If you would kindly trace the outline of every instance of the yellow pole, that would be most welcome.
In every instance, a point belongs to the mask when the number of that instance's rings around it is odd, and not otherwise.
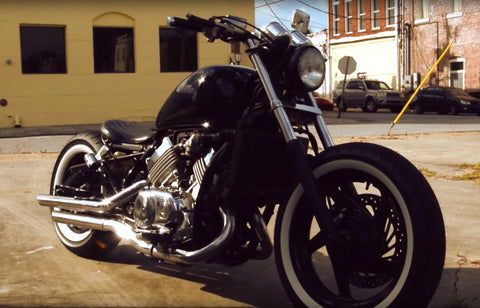
[[[416,89],[414,93],[412,94],[407,102],[403,108],[391,124],[388,134],[389,136],[392,129],[396,124],[402,116],[414,98],[423,86],[424,84],[428,79],[433,71],[441,61],[451,47],[453,43],[453,41],[451,41],[445,49],[438,59],[433,65],[427,74],[425,75],[420,84]]]

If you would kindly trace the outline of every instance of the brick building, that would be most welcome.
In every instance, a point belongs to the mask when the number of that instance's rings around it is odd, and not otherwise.
[[[404,0],[402,5],[403,15],[402,28],[400,34],[400,39],[402,75],[406,76],[416,73],[424,76],[449,42],[453,41],[452,48],[434,72],[428,81],[430,85],[452,86],[465,89],[480,88],[480,59],[478,55],[480,48],[480,2],[467,0]]]
[[[446,85],[467,89],[480,88],[480,59],[476,51],[480,50],[480,1],[458,0],[329,0],[329,31],[332,85],[337,84],[343,77],[337,68],[338,60],[345,55],[353,56],[358,64],[356,72],[347,77],[354,77],[359,73],[365,73],[368,78],[374,78],[385,81],[394,88],[414,88],[427,73],[450,41],[454,42],[451,49],[429,79],[427,85]]]
[[[356,77],[359,73],[367,77],[384,81],[394,88],[398,88],[399,82],[399,70],[397,23],[397,0],[329,0],[329,35],[331,62],[329,67],[334,86],[345,77],[338,69],[338,61],[344,56],[352,56],[357,63],[357,69],[348,78]]]

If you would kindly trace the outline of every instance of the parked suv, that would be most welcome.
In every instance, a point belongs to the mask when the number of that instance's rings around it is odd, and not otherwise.
[[[334,92],[334,101],[339,109],[342,111],[346,111],[350,107],[361,107],[364,112],[376,112],[378,108],[385,108],[389,109],[393,112],[398,112],[403,108],[405,101],[403,94],[392,89],[384,82],[376,80],[353,79],[347,81],[343,95],[342,96],[343,80],[339,83]]]
[[[433,86],[435,87],[428,87],[421,90],[410,106],[413,109],[415,113],[420,114],[426,111],[435,111],[441,114],[452,113],[454,116],[460,112],[471,112],[480,115],[480,99],[474,97],[470,95],[462,89],[458,88],[450,87]]]

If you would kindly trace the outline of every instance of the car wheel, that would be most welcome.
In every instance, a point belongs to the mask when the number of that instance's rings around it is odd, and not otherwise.
[[[415,104],[413,108],[414,113],[418,114],[422,114],[423,113],[423,109],[419,104]]]
[[[370,98],[366,100],[364,108],[364,112],[376,112],[377,110],[377,108],[373,99]]]
[[[458,107],[457,105],[453,104],[452,104],[450,108],[450,113],[453,115],[458,115],[459,112]]]

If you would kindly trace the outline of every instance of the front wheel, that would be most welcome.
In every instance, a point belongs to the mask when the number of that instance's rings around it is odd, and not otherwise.
[[[332,239],[323,231],[305,198],[302,186],[298,185],[293,189],[287,202],[280,207],[275,228],[275,257],[281,279],[292,301],[302,307],[425,307],[433,295],[441,276],[445,253],[445,236],[443,220],[437,200],[427,181],[413,165],[397,153],[377,145],[362,143],[349,143],[327,149],[313,161],[313,171],[322,198],[332,217],[336,233]]]

